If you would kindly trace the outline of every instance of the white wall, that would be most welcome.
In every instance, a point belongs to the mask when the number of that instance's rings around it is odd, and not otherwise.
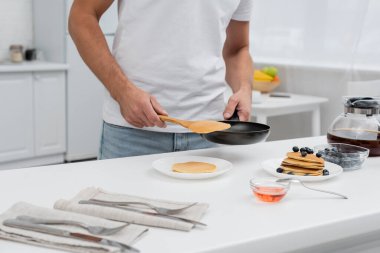
[[[291,0],[254,0],[254,10],[252,24],[252,54],[257,67],[261,67],[265,65],[273,65],[279,68],[282,83],[278,90],[295,93],[327,97],[330,101],[322,106],[321,114],[322,134],[326,134],[328,128],[336,116],[343,111],[342,96],[347,95],[347,83],[351,81],[368,80],[380,80],[380,35],[378,25],[380,21],[380,0]],[[310,114],[301,114],[270,118],[269,123],[273,130],[269,140],[310,136]],[[380,96],[373,92],[367,91],[369,96]]]
[[[25,47],[33,47],[33,30],[32,7],[32,0],[0,0],[0,61],[5,61],[8,57],[9,46],[12,44],[21,44]]]
[[[252,24],[252,52],[259,57],[271,57],[302,60],[307,61],[346,64],[359,63],[380,64],[380,35],[378,27],[380,23],[380,1],[376,0],[292,0],[255,0]]]

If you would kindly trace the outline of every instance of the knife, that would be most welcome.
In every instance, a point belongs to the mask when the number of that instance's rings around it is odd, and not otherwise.
[[[161,217],[169,219],[177,220],[186,222],[191,223],[194,225],[198,225],[207,226],[207,225],[198,221],[193,220],[185,218],[175,216],[167,215],[156,213],[148,212],[132,208],[118,205],[116,204],[108,203],[92,200],[82,200],[77,203],[82,204],[90,204],[102,206],[117,208],[118,209],[130,211],[139,213],[149,215]]]
[[[108,246],[116,247],[122,250],[122,252],[140,252],[139,250],[128,245],[111,240],[103,238],[85,234],[79,233],[74,233],[69,231],[40,225],[24,221],[16,219],[8,219],[3,222],[4,227],[5,226],[22,229],[51,235],[76,239],[86,241],[93,242]]]

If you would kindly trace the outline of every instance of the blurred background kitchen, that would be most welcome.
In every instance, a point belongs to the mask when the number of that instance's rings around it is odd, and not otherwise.
[[[255,4],[251,29],[251,51],[257,69],[272,66],[278,69],[279,83],[269,94],[260,92],[261,88],[257,86],[254,91],[253,120],[269,124],[272,129],[269,140],[275,140],[326,134],[330,124],[343,110],[342,95],[380,96],[380,35],[378,27],[380,20],[380,0],[282,0],[253,0]],[[67,16],[73,0],[1,0],[0,7],[0,169],[5,169],[95,159],[98,152],[102,118],[102,105],[103,87],[83,63],[67,31]],[[101,26],[111,48],[117,24],[117,1],[101,20]]]

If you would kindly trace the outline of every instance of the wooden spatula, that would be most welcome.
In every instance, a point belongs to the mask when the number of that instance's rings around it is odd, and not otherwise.
[[[159,115],[159,116],[162,121],[169,122],[180,125],[186,128],[195,133],[201,134],[205,134],[217,131],[220,131],[228,129],[232,126],[229,124],[224,123],[215,121],[204,120],[200,121],[190,121],[182,120],[174,118],[167,116]]]

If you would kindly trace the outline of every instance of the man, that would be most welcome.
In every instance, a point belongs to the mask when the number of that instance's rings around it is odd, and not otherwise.
[[[115,0],[75,0],[69,17],[69,31],[83,59],[89,67],[102,82],[109,92],[105,97],[103,115],[104,120],[100,154],[102,159],[212,147],[214,145],[202,139],[198,134],[190,133],[185,129],[175,125],[167,125],[159,119],[158,115],[168,115],[187,120],[213,119],[218,121],[222,118],[229,119],[236,109],[240,120],[245,121],[249,120],[251,107],[251,88],[253,73],[253,65],[249,52],[249,22],[253,0],[119,0],[119,20],[112,55],[99,26],[99,19]],[[223,96],[226,82],[232,89],[233,93],[225,108]]]

